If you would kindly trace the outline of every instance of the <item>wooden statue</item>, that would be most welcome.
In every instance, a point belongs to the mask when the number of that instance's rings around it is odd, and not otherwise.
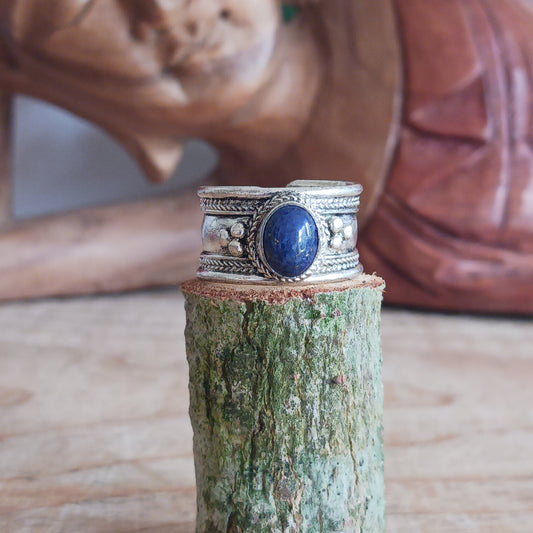
[[[220,152],[220,165],[213,179],[225,183],[282,185],[297,177],[355,179],[365,186],[360,252],[367,271],[375,271],[387,278],[387,302],[437,309],[533,313],[533,161],[532,157],[533,9],[530,0],[302,0],[290,11],[275,0],[0,0],[0,87],[7,93],[18,92],[45,99],[94,122],[112,134],[134,155],[154,182],[167,179],[180,157],[182,139],[193,136],[209,140]],[[193,271],[199,244],[199,211],[190,191],[177,198],[92,209],[23,223],[12,222],[7,213],[8,175],[4,168],[0,200],[4,229],[0,241],[0,298],[7,298],[127,289],[182,279]]]

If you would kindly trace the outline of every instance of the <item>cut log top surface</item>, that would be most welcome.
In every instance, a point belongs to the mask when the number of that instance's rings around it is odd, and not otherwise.
[[[258,285],[225,283],[196,279],[185,282],[181,285],[181,289],[188,293],[216,300],[230,300],[239,302],[250,301],[262,301],[273,304],[282,304],[293,298],[308,299],[318,294],[343,291],[361,288],[385,288],[385,283],[383,279],[373,275],[362,274],[351,279],[340,281],[315,284],[300,284]]]

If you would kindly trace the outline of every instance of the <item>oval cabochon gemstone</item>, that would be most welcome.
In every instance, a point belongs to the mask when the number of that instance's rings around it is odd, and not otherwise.
[[[273,271],[282,277],[297,277],[303,275],[312,265],[318,252],[319,238],[318,228],[311,214],[305,208],[290,204],[278,208],[270,214],[264,225],[262,240],[263,249],[265,260]]]

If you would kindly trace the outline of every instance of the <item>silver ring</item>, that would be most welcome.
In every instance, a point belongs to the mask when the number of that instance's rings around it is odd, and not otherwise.
[[[357,249],[357,215],[362,189],[361,185],[349,182],[335,181],[297,180],[282,188],[208,186],[200,188],[198,193],[204,217],[202,228],[203,249],[197,276],[206,279],[242,283],[283,283],[335,281],[352,277],[362,272]]]

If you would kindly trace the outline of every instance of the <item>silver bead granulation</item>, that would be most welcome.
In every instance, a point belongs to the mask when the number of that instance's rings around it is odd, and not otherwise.
[[[228,250],[232,256],[237,257],[241,257],[243,254],[243,247],[241,243],[237,240],[236,239],[231,241],[230,242],[228,246]]]
[[[332,238],[330,244],[331,248],[338,250],[342,247],[343,241],[343,237],[341,233],[336,233]]]
[[[221,229],[219,233],[219,242],[222,247],[227,247],[230,241],[230,236],[227,230],[225,229]]]
[[[329,224],[330,228],[333,233],[337,233],[343,229],[343,220],[339,217],[334,217],[329,220]]]
[[[238,239],[242,238],[245,234],[245,228],[243,224],[239,222],[238,222],[234,224],[233,224],[230,230],[231,236],[237,239]]]
[[[353,226],[352,224],[349,224],[345,226],[343,230],[344,238],[346,239],[350,239],[353,237],[354,233]]]

